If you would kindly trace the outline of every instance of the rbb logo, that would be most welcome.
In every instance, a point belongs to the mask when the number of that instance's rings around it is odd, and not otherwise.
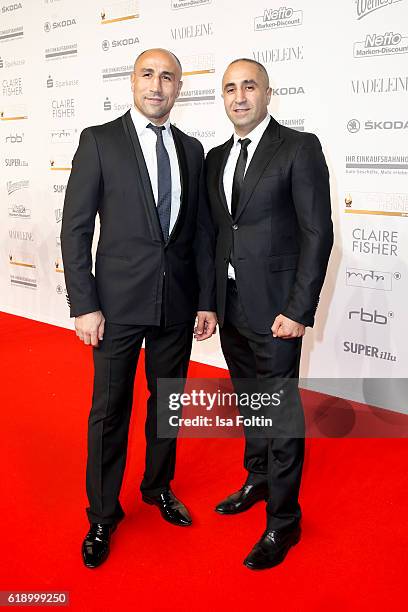
[[[23,139],[22,135],[17,134],[15,135],[10,134],[12,135],[7,136],[5,140],[7,142],[9,142],[13,144],[17,143],[21,143],[23,140]]]
[[[378,313],[375,308],[374,313],[366,312],[361,306],[360,310],[349,311],[348,316],[349,319],[357,318],[362,322],[372,323],[382,325],[386,325],[389,318],[393,318],[393,313],[391,312],[388,313],[388,316]]]

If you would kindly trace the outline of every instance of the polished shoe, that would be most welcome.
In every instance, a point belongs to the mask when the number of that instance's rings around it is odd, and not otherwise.
[[[85,538],[82,545],[82,555],[85,566],[92,569],[97,567],[103,563],[108,557],[110,549],[110,540],[112,533],[116,530],[117,522],[110,524],[91,523],[90,529]]]
[[[187,509],[182,502],[178,500],[170,488],[168,488],[156,496],[149,496],[145,494],[142,494],[142,500],[148,504],[157,506],[159,509],[163,518],[171,524],[179,526],[188,526],[192,524],[192,519]]]
[[[268,486],[264,483],[255,485],[246,484],[238,491],[229,496],[216,506],[215,511],[221,514],[235,514],[246,511],[259,501],[268,499]]]
[[[266,530],[259,541],[254,547],[244,561],[244,565],[250,569],[255,570],[269,569],[281,563],[285,558],[291,546],[296,544],[300,541],[301,530],[299,524],[294,527],[280,530]]]

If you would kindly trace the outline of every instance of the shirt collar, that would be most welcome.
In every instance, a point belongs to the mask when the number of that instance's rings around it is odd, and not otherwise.
[[[268,113],[262,122],[256,126],[252,131],[245,136],[245,138],[249,138],[251,141],[250,145],[255,145],[255,149],[262,137],[264,132],[269,124],[271,117]],[[239,146],[238,140],[242,138],[234,132],[233,136],[234,140],[234,146]]]
[[[138,137],[147,129],[147,125],[150,123],[155,124],[147,118],[133,105],[130,110],[130,112]],[[168,132],[171,137],[170,121],[169,117],[163,125]],[[149,132],[151,131],[149,128]]]

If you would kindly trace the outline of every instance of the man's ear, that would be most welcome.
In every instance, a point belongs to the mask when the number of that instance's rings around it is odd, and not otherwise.
[[[132,72],[131,75],[130,79],[131,81],[131,89],[133,93],[134,87],[134,72]]]
[[[267,104],[269,105],[271,98],[272,89],[269,86],[266,93],[267,95]]]

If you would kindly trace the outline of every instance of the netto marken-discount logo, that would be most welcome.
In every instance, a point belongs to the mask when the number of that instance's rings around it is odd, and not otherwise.
[[[303,23],[303,10],[295,10],[291,7],[284,6],[277,9],[273,8],[265,8],[263,15],[255,17],[254,22],[254,31],[268,31],[280,28],[299,26]]]
[[[396,32],[390,31],[383,34],[371,33],[366,35],[365,41],[355,41],[353,48],[353,54],[355,58],[366,57],[377,57],[381,55],[391,55],[404,53],[408,53],[408,37]]]

